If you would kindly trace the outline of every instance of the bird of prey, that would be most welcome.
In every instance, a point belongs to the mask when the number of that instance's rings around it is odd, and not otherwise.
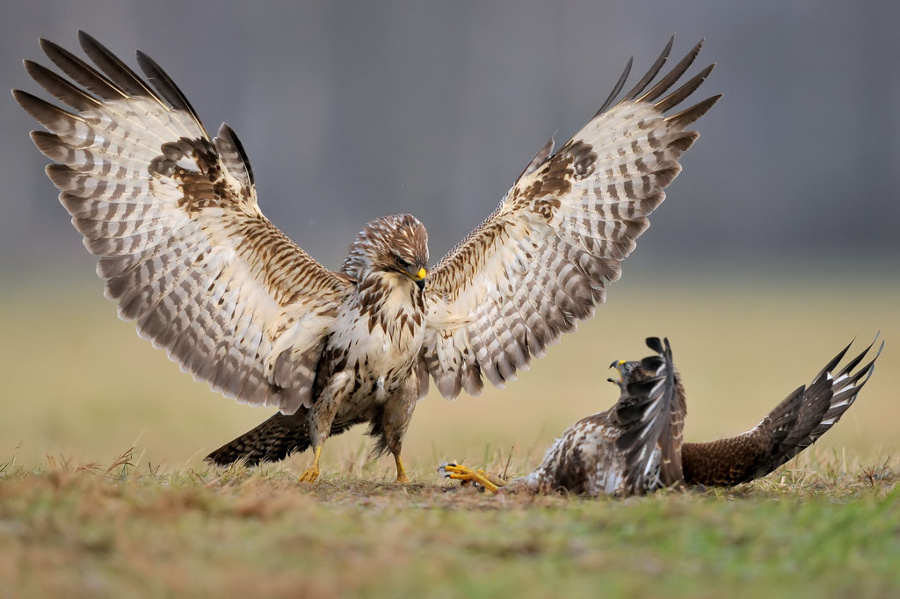
[[[376,454],[393,453],[399,482],[408,480],[401,459],[401,444],[418,398],[426,394],[431,377],[444,397],[479,393],[485,379],[499,387],[604,301],[606,285],[620,277],[620,262],[629,255],[667,187],[680,171],[679,158],[699,136],[688,128],[720,98],[716,95],[684,108],[682,104],[711,73],[712,64],[675,88],[698,54],[700,43],[659,79],[673,40],[636,86],[619,99],[631,62],[598,113],[555,154],[552,139],[536,154],[492,214],[433,267],[428,269],[427,233],[421,222],[411,215],[386,216],[367,223],[356,237],[339,271],[329,271],[275,227],[259,209],[251,165],[237,135],[224,123],[212,138],[183,93],[151,57],[136,53],[144,79],[88,34],[78,32],[81,47],[93,65],[49,40],[40,40],[41,48],[63,74],[27,60],[25,70],[67,109],[20,90],[12,92],[21,106],[48,130],[31,133],[37,148],[54,162],[46,169],[88,250],[100,258],[97,269],[122,319],[136,321],[137,331],[197,379],[242,403],[279,408],[278,414],[208,457],[215,462],[275,460],[312,446],[313,458],[300,480],[313,482],[319,475],[319,458],[326,439],[356,424],[369,423]]]
[[[473,482],[493,492],[545,493],[563,491],[575,494],[629,496],[678,485],[731,486],[765,476],[811,445],[838,421],[870,377],[880,350],[872,360],[855,371],[875,342],[840,369],[836,368],[850,348],[849,344],[817,374],[810,385],[799,387],[780,403],[754,428],[738,436],[704,443],[682,443],[682,431],[686,409],[685,394],[680,374],[673,366],[670,342],[648,337],[647,344],[656,354],[639,361],[619,361],[612,364],[618,371],[618,379],[609,378],[620,387],[620,398],[611,409],[585,418],[571,426],[547,452],[541,465],[528,475],[507,482],[496,476],[457,464],[443,464],[438,471],[446,478]]]

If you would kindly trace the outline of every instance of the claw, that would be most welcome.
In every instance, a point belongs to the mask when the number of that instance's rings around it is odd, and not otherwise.
[[[302,482],[311,483],[315,482],[319,475],[319,469],[314,466],[310,466],[302,473],[297,482]]]
[[[503,484],[499,485],[492,481],[489,476],[484,470],[475,470],[461,465],[450,463],[444,463],[438,470],[439,474],[445,478],[476,483],[495,494],[506,481],[496,480]]]
[[[319,462],[322,449],[321,446],[315,448],[314,456],[311,464],[301,475],[298,480],[298,482],[312,483],[316,481],[319,475]]]

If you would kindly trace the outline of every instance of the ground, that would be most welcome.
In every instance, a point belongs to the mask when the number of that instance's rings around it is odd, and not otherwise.
[[[297,484],[296,473],[279,467],[187,470],[163,474],[132,465],[128,454],[110,466],[63,464],[54,460],[32,472],[7,463],[0,485],[0,597],[137,597],[141,596],[380,597],[415,596],[439,597],[552,596],[796,597],[895,596],[900,590],[900,479],[895,459],[869,465],[842,463],[838,457],[815,452],[764,480],[729,490],[668,491],[641,498],[588,500],[561,496],[533,498],[498,497],[434,480],[431,473],[418,473],[411,485],[399,486],[386,482],[390,477],[327,476],[316,485]]]

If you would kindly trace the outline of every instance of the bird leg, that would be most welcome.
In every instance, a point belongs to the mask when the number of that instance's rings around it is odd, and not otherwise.
[[[312,483],[319,477],[319,462],[322,449],[322,445],[315,447],[313,459],[308,467],[299,478],[297,482],[303,482]]]
[[[396,483],[409,483],[410,480],[406,472],[401,459],[399,452],[394,454],[397,473]]]
[[[460,465],[451,463],[444,463],[438,470],[439,474],[445,478],[467,482],[472,482],[480,485],[492,493],[497,493],[500,488],[506,486],[508,482],[495,475],[491,475],[480,469],[477,470]]]
[[[307,423],[311,444],[314,449],[314,456],[309,466],[297,481],[313,483],[319,476],[319,465],[322,449],[332,428],[339,407],[352,389],[354,379],[352,374],[345,370],[333,375],[307,414]]]
[[[396,483],[409,483],[410,479],[406,472],[401,459],[402,442],[416,405],[418,388],[418,381],[417,377],[409,376],[386,400],[381,420],[381,439],[379,443],[390,451],[395,460],[397,474]]]

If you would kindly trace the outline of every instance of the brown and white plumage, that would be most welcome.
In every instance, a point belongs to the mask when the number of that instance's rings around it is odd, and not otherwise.
[[[432,271],[427,289],[428,325],[422,356],[420,381],[427,382],[426,372],[433,377],[442,396],[454,398],[463,390],[473,395],[481,390],[484,377],[498,387],[515,378],[516,371],[528,367],[531,356],[542,356],[546,346],[593,314],[595,306],[604,302],[606,285],[620,277],[620,262],[632,252],[637,238],[649,225],[647,217],[665,198],[664,188],[680,173],[679,157],[699,137],[697,132],[684,130],[719,100],[717,95],[674,114],[666,114],[699,86],[713,69],[711,64],[674,91],[668,91],[699,53],[700,43],[661,80],[645,91],[662,67],[671,47],[671,40],[661,56],[637,86],[614,104],[628,73],[628,68],[599,112],[554,155],[551,141],[537,154],[497,208],[474,232],[447,254]]]
[[[495,476],[457,464],[444,464],[438,470],[444,477],[465,481],[473,481],[493,491],[544,493],[559,491],[595,496],[604,494],[633,495],[675,485],[732,486],[767,475],[811,445],[834,425],[852,404],[874,370],[874,363],[880,353],[859,368],[874,342],[838,371],[837,367],[849,349],[849,345],[827,364],[809,386],[801,386],[775,407],[756,427],[738,436],[704,443],[682,443],[682,431],[686,408],[685,394],[680,375],[674,367],[668,339],[662,345],[657,338],[648,338],[647,345],[657,353],[638,362],[613,362],[620,374],[620,380],[609,379],[619,385],[622,394],[613,408],[581,420],[566,430],[547,452],[541,465],[528,475],[507,482]]]
[[[70,109],[64,109],[16,89],[14,96],[49,132],[32,133],[37,147],[56,163],[46,169],[89,250],[100,257],[98,270],[123,319],[136,321],[138,331],[198,379],[239,402],[276,407],[282,414],[210,456],[219,463],[253,455],[280,456],[310,444],[316,448],[315,466],[325,437],[360,422],[370,422],[380,450],[390,449],[396,458],[401,479],[400,446],[416,400],[426,392],[430,375],[445,397],[480,391],[484,378],[500,386],[604,301],[606,284],[619,278],[620,268],[679,169],[678,158],[698,137],[685,129],[714,104],[718,95],[672,113],[708,76],[712,65],[672,91],[699,51],[699,44],[665,76],[653,82],[666,60],[672,41],[639,84],[618,102],[628,69],[596,116],[554,155],[551,143],[541,149],[492,215],[436,265],[424,285],[428,255],[425,228],[409,214],[374,220],[359,235],[339,273],[329,271],[279,231],[259,210],[250,162],[234,132],[226,124],[211,138],[182,92],[152,59],[138,52],[143,79],[91,37],[81,32],[78,40],[95,67],[53,43],[42,39],[41,46],[65,77],[31,61],[24,63],[31,77]]]
[[[89,251],[101,257],[96,271],[106,281],[106,296],[118,300],[120,318],[136,321],[139,334],[163,349],[186,370],[225,395],[253,405],[273,406],[289,412],[309,403],[316,362],[328,330],[352,290],[352,281],[325,269],[272,225],[259,210],[250,166],[236,137],[225,124],[212,140],[185,99],[147,56],[139,53],[139,61],[157,88],[157,93],[89,36],[80,34],[81,45],[106,76],[50,41],[40,42],[47,55],[72,81],[28,60],[25,68],[40,85],[75,110],[70,113],[18,89],[14,96],[50,133],[34,132],[31,137],[42,152],[57,163],[46,168]]]
[[[622,390],[619,399],[612,409],[585,418],[568,428],[547,452],[541,465],[532,473],[510,482],[506,490],[513,492],[550,492],[559,490],[588,495],[628,495],[641,494],[680,482],[683,478],[681,468],[681,425],[684,419],[684,393],[673,366],[668,339],[664,346],[657,338],[650,338],[647,344],[658,353],[637,362],[620,361],[614,364],[621,376],[616,382]]]

